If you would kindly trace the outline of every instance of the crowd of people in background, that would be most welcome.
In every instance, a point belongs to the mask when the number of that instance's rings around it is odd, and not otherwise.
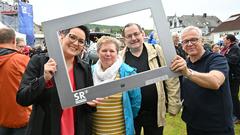
[[[37,44],[33,47],[30,46],[26,44],[25,40],[26,39],[17,37],[16,40],[16,48],[19,52],[23,54],[31,57],[36,54],[45,53],[47,52],[47,48],[45,42],[42,43],[44,44]]]
[[[117,133],[115,134],[138,135],[144,134],[159,135],[163,135],[164,127],[166,123],[166,112],[173,116],[180,112],[182,107],[182,118],[186,125],[186,130],[188,135],[234,135],[234,124],[240,124],[240,105],[239,96],[240,74],[240,44],[237,38],[232,34],[227,34],[223,36],[223,42],[214,43],[210,44],[205,42],[204,38],[200,29],[194,26],[189,26],[184,28],[181,34],[173,32],[172,37],[173,42],[177,55],[172,61],[170,69],[181,74],[179,77],[170,78],[164,81],[160,81],[143,87],[130,89],[126,92],[117,93],[106,98],[99,97],[82,105],[65,109],[61,108],[54,77],[58,67],[56,61],[48,56],[47,47],[45,43],[32,47],[28,46],[23,38],[17,38],[12,28],[0,28],[0,35],[0,135],[81,135],[104,134]],[[89,47],[89,29],[83,25],[67,29],[59,32],[59,38],[70,79],[71,85],[74,90],[104,83],[120,79],[124,77],[158,68],[166,65],[165,57],[161,45],[152,39],[147,43],[145,32],[139,24],[133,23],[129,23],[124,26],[122,30],[123,41],[111,36],[103,36],[98,38],[93,47]],[[94,64],[89,58],[94,55]],[[88,49],[90,48],[96,49],[93,51]],[[87,54],[90,52],[95,54]]]

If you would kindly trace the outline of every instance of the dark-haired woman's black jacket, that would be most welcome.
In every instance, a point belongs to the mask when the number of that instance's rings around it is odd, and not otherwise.
[[[54,81],[52,78],[52,83],[46,84],[43,77],[44,69],[44,64],[48,61],[49,57],[44,54],[40,54],[38,55],[34,55],[31,59],[23,76],[17,96],[17,101],[20,105],[27,106],[32,105],[32,114],[31,114],[26,135],[60,135],[61,131],[60,127],[61,123],[61,118],[62,110]],[[74,119],[75,125],[75,135],[91,135],[91,121],[90,116],[92,112],[96,111],[96,108],[91,107],[86,104],[76,107],[75,120]],[[76,89],[87,87],[93,85],[92,76],[91,71],[89,66],[76,57],[76,62],[74,65],[74,75],[75,79]]]

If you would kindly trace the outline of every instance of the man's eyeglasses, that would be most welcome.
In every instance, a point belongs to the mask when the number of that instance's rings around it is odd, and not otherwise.
[[[135,37],[136,37],[140,36],[141,32],[134,32],[136,33],[126,35],[125,38],[127,39],[131,39],[133,35]]]
[[[182,41],[182,45],[189,45],[190,42],[191,44],[194,45],[199,41],[199,38],[193,38],[186,40]]]
[[[86,41],[82,39],[77,37],[76,35],[72,34],[68,34],[68,36],[67,36],[72,43],[76,42],[77,40],[78,44],[79,45],[85,45],[86,43]]]

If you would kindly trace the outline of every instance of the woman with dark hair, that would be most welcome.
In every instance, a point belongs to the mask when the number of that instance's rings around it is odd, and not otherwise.
[[[54,75],[57,70],[57,64],[54,59],[50,58],[45,54],[39,54],[33,56],[29,63],[25,72],[23,76],[17,96],[17,101],[20,105],[27,106],[32,105],[33,110],[30,119],[26,135],[91,135],[91,123],[90,114],[96,111],[96,105],[99,101],[99,99],[92,101],[82,105],[65,109],[62,109],[60,103],[55,82],[54,81]],[[60,40],[71,83],[73,90],[79,89],[93,85],[91,70],[89,66],[76,56],[84,49],[85,44],[89,37],[89,30],[84,26],[80,26],[65,30],[60,32]]]

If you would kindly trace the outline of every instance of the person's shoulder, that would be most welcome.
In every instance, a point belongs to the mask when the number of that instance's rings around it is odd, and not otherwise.
[[[34,55],[30,58],[35,59],[42,59],[49,58],[48,54],[46,53],[39,53]]]
[[[237,43],[233,45],[231,49],[233,50],[240,51],[240,48],[238,44]]]
[[[96,67],[96,63],[90,66],[92,67],[90,68],[95,69]]]
[[[136,71],[136,69],[132,67],[125,63],[122,63],[121,68],[120,66],[120,70],[122,70],[122,71],[131,73]]]
[[[155,44],[154,47],[157,51],[162,51],[162,49],[161,45],[157,44]]]
[[[30,58],[40,58],[49,57],[47,53],[37,53],[31,56],[33,57]]]
[[[76,58],[78,64],[80,64],[80,66],[84,67],[82,68],[90,69],[91,67],[89,63],[80,58],[80,56],[76,56],[75,58]]]
[[[19,52],[15,52],[14,55],[14,57],[19,58],[30,58],[30,57],[26,55]]]
[[[154,44],[144,43],[144,44],[148,50],[149,49],[159,51],[163,50],[162,49],[162,47],[158,44]]]
[[[7,64],[11,65],[11,68],[13,69],[10,69],[15,71],[18,72],[18,71],[23,72],[28,64],[30,59],[31,58],[27,56],[18,52],[14,52],[14,54],[13,52],[9,58],[11,58],[7,61],[10,62]]]
[[[16,52],[12,54],[11,60],[13,60],[18,63],[28,63],[28,62],[30,59],[30,57],[20,53]]]
[[[213,57],[223,57],[224,59],[224,56],[222,54],[218,53],[211,52],[209,51],[210,56]]]
[[[207,52],[207,57],[209,60],[210,61],[216,60],[227,61],[226,57],[225,57],[221,54],[212,52],[208,51],[210,52]]]
[[[48,61],[49,57],[47,53],[38,53],[40,54],[36,54],[31,57],[30,62],[35,62],[39,63],[44,64]]]

